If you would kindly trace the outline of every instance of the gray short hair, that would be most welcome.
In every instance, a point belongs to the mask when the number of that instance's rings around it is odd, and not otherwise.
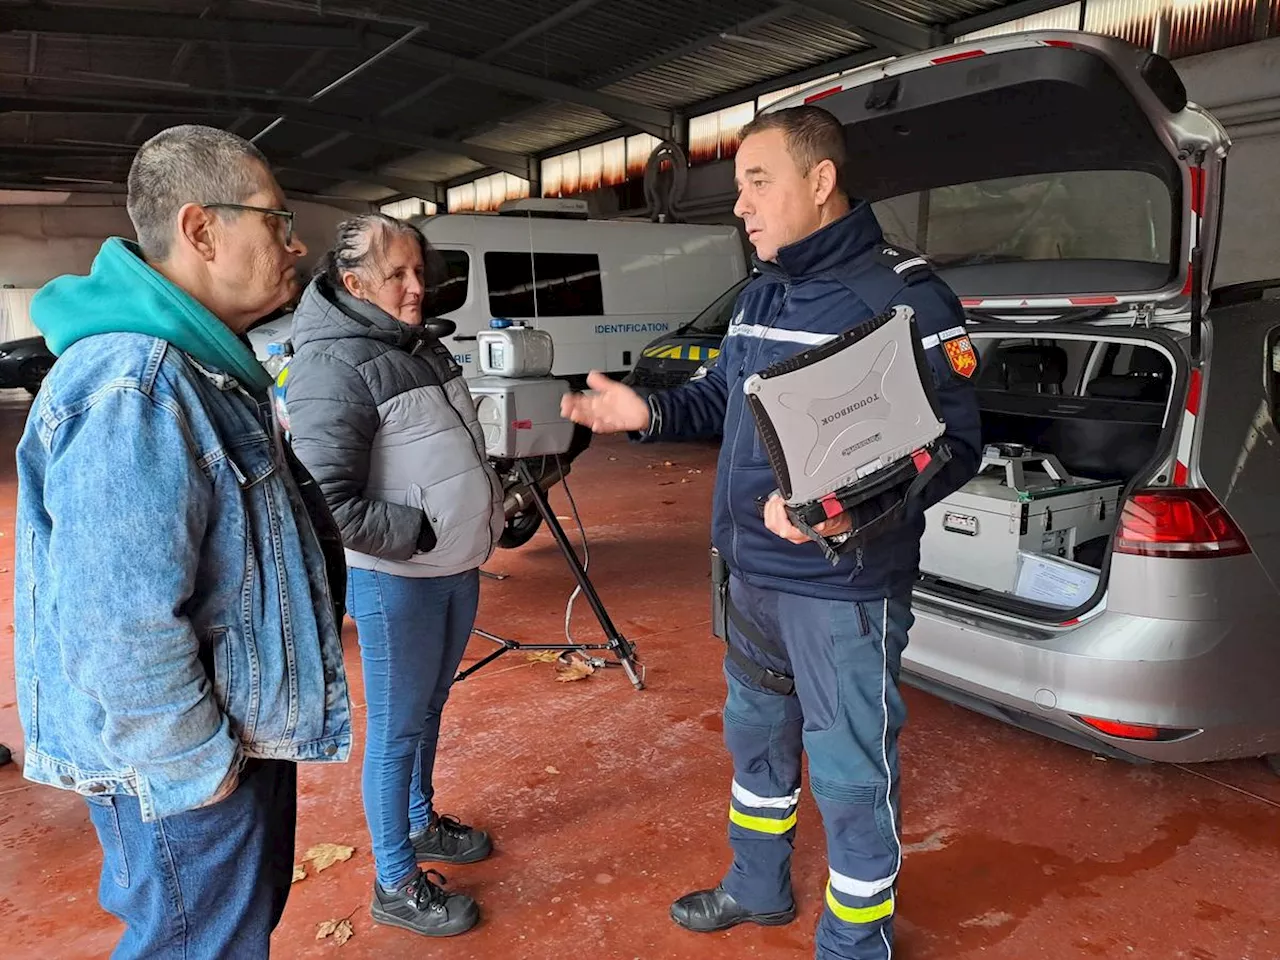
[[[144,143],[134,158],[128,177],[127,209],[143,253],[148,259],[163,261],[168,258],[178,211],[186,204],[241,203],[263,187],[261,172],[254,167],[259,163],[263,170],[270,170],[267,160],[259,149],[244,138],[216,128],[198,125],[180,125],[163,130]]]
[[[399,235],[413,237],[421,247],[425,266],[428,260],[430,248],[422,232],[412,224],[381,213],[370,213],[352,217],[340,223],[336,243],[317,263],[316,274],[323,275],[335,289],[342,289],[342,275],[349,272],[363,274],[381,260],[392,237]]]

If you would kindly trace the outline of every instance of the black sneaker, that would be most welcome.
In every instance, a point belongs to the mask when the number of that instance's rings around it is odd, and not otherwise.
[[[432,821],[424,831],[410,835],[416,857],[419,862],[437,862],[457,864],[470,864],[486,859],[492,853],[492,842],[487,833],[461,823],[454,816],[433,816]]]
[[[371,915],[376,922],[401,928],[429,937],[450,937],[465,933],[476,925],[479,919],[479,910],[475,901],[466,895],[448,892],[442,888],[447,879],[435,871],[420,872],[395,891],[387,892],[375,881]],[[439,885],[432,882],[432,877],[439,881]]]

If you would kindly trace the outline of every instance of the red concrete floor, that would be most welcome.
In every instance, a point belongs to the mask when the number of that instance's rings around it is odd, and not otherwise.
[[[485,864],[445,870],[453,885],[478,897],[485,915],[480,928],[454,941],[432,942],[372,924],[367,912],[372,868],[360,801],[359,764],[302,768],[298,850],[323,841],[355,846],[354,858],[296,884],[274,946],[279,957],[642,960],[810,957],[825,875],[821,824],[810,797],[801,806],[794,874],[801,916],[786,929],[743,928],[704,938],[679,930],[667,919],[669,901],[690,889],[716,882],[727,862],[726,811],[731,769],[720,741],[720,652],[708,629],[706,544],[714,455],[708,447],[636,447],[606,439],[588,452],[571,478],[592,543],[592,574],[614,618],[648,664],[648,689],[636,693],[616,669],[576,683],[556,683],[554,668],[511,653],[457,686],[445,716],[437,795],[445,810],[494,831],[498,853]],[[1189,770],[1105,762],[908,690],[910,721],[903,738],[906,859],[901,881],[897,960],[1083,958],[1143,960],[1263,960],[1280,956],[1273,924],[1280,928],[1280,783],[1258,762],[1221,764]],[[100,857],[81,801],[70,794],[25,784],[16,765],[0,770],[0,907],[7,960],[105,956],[119,930],[94,902]],[[511,578],[485,585],[480,626],[519,638],[556,638],[571,584],[566,566],[545,531],[522,551],[500,553],[489,567]],[[0,498],[0,623],[11,624],[13,466],[5,453]],[[19,743],[9,646],[0,651],[0,741]],[[27,406],[24,399],[0,401],[0,444],[11,450]],[[319,922],[350,916],[356,934],[344,947],[314,939]],[[358,729],[364,715],[355,635],[348,625],[347,645]],[[588,637],[594,625],[580,600],[574,629]],[[470,660],[492,648],[476,640]]]

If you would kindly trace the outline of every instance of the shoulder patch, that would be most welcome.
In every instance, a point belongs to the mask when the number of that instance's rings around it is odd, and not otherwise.
[[[966,379],[972,379],[978,368],[978,359],[969,336],[961,329],[957,335],[954,331],[947,331],[940,335],[941,341],[941,347],[953,372]]]
[[[931,266],[926,258],[910,250],[886,243],[881,243],[873,252],[872,257],[877,263],[890,269],[909,282],[921,277],[929,275],[932,271]]]

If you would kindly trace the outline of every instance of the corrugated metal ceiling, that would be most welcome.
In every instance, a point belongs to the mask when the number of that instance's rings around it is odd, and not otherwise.
[[[620,121],[592,105],[545,98],[515,83],[487,84],[447,74],[444,65],[411,63],[405,56],[416,46],[665,110],[679,109],[820,65],[873,49],[854,24],[862,7],[918,24],[943,27],[1009,4],[993,0],[850,0],[847,18],[834,17],[831,4],[776,0],[506,0],[388,0],[327,7],[312,0],[78,0],[77,6],[144,18],[160,13],[213,22],[224,19],[325,26],[339,31],[348,48],[313,49],[288,43],[271,46],[213,40],[187,43],[171,36],[139,41],[107,36],[75,36],[76,12],[59,4],[41,6],[61,18],[54,33],[30,34],[0,31],[0,109],[6,96],[104,98],[155,103],[181,96],[208,110],[219,92],[302,98],[310,96],[418,22],[427,30],[398,55],[386,58],[318,102],[311,109],[382,126],[343,137],[299,122],[285,122],[263,138],[262,145],[273,158],[311,164],[311,173],[284,181],[315,188],[317,170],[332,169],[331,187],[351,169],[443,183],[485,168],[464,151],[476,147],[522,155],[545,153],[569,143],[620,129]],[[51,144],[60,139],[88,139],[135,145],[173,119],[168,115],[27,114],[0,112],[0,141],[15,144]],[[269,122],[272,114],[241,115],[225,110],[205,116],[251,137]],[[401,141],[415,137],[467,142],[455,151],[419,151]],[[116,166],[80,158],[57,166],[114,175]],[[333,9],[373,9],[388,22],[369,23],[333,14]],[[350,49],[348,36],[365,35],[366,49]],[[149,79],[150,88],[108,76]],[[0,5],[0,28],[6,14],[22,5]]]

